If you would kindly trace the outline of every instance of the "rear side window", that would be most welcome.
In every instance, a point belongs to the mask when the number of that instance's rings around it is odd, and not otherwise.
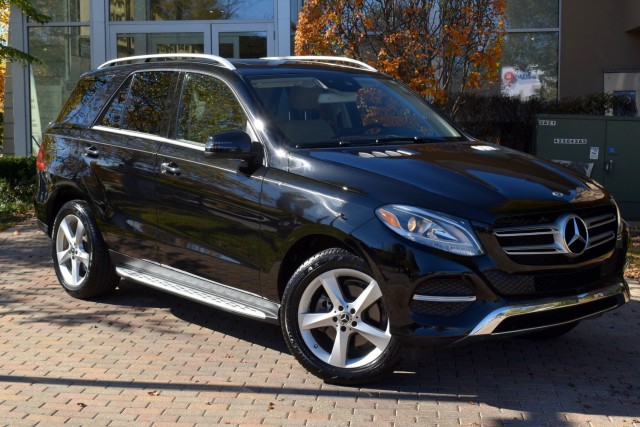
[[[92,76],[86,77],[80,80],[72,92],[57,118],[58,122],[74,124],[84,126],[89,126],[95,119],[99,113],[103,105],[101,102],[95,102],[103,93],[108,84],[112,80],[113,75],[102,75],[100,76]]]
[[[102,120],[102,125],[115,128],[145,133],[160,136],[165,136],[166,122],[166,111],[169,104],[169,100],[174,91],[178,73],[170,71],[151,71],[136,73],[125,82],[117,93]]]

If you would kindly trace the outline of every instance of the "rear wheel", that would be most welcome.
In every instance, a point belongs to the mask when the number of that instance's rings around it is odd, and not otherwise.
[[[52,256],[57,276],[64,289],[72,296],[84,299],[103,295],[113,290],[117,284],[119,280],[111,263],[106,245],[103,240],[86,202],[77,200],[68,202],[60,209],[54,223],[52,242]]]
[[[379,284],[373,279],[365,261],[346,250],[336,248],[323,251],[306,261],[294,274],[287,285],[283,297],[283,313],[281,320],[286,342],[289,348],[302,365],[315,375],[329,382],[344,384],[354,384],[374,380],[391,370],[399,358],[399,344],[390,333],[390,322]]]

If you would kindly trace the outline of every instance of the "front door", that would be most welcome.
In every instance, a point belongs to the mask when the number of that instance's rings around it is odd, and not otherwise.
[[[183,78],[181,97],[172,135],[173,142],[163,143],[158,154],[158,244],[162,263],[173,268],[223,284],[228,284],[259,295],[261,291],[259,278],[258,255],[262,252],[260,230],[260,198],[264,168],[251,172],[244,170],[242,160],[205,157],[204,148],[208,136],[218,132],[232,130],[251,130],[246,114],[230,88],[225,82],[211,75],[188,73]]]

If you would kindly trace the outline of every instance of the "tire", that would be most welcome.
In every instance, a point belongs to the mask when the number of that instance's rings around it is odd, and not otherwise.
[[[111,263],[108,251],[87,203],[78,199],[64,204],[58,213],[54,223],[52,239],[52,257],[57,277],[64,290],[75,298],[86,299],[101,296],[113,291],[119,280]]]
[[[566,334],[575,328],[580,322],[575,322],[573,323],[563,324],[527,334],[523,335],[522,334],[522,338],[535,341],[542,341],[551,340],[559,337]]]
[[[388,373],[399,362],[400,344],[390,333],[390,322],[387,309],[378,283],[372,278],[369,268],[361,258],[343,249],[333,248],[318,253],[300,266],[290,279],[284,291],[282,302],[281,324],[285,340],[290,350],[301,364],[314,375],[330,383],[349,385],[372,381]]]

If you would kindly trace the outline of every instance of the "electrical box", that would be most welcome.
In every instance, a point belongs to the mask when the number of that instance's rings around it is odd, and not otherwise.
[[[591,116],[538,115],[535,152],[539,156],[565,165],[593,178],[605,186],[612,194],[618,203],[625,219],[636,221],[640,220],[640,118]]]

